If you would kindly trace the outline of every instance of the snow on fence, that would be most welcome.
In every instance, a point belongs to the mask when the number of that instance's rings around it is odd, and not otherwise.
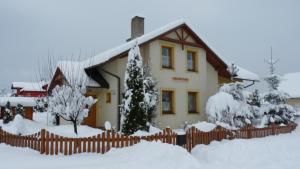
[[[213,141],[220,141],[223,139],[246,139],[264,137],[271,135],[275,135],[283,133],[289,133],[296,128],[297,124],[293,123],[290,123],[285,126],[280,126],[274,124],[264,128],[255,128],[251,126],[247,126],[238,130],[229,130],[219,126],[208,132],[201,131],[194,127],[190,128],[186,131],[186,135],[178,135],[169,128],[167,128],[161,132],[154,135],[146,136],[126,136],[115,132],[107,131],[104,132],[95,136],[83,138],[71,138],[59,136],[49,132],[44,129],[37,133],[26,136],[16,135],[6,132],[0,128],[0,143],[4,143],[18,147],[27,147],[38,151],[42,154],[51,155],[55,155],[59,154],[70,155],[80,153],[100,153],[104,154],[112,148],[119,148],[131,146],[143,140],[150,141],[156,141],[160,140],[161,142],[176,145],[180,145],[190,151],[198,144],[209,144]],[[185,139],[183,140],[178,138],[183,136]]]
[[[191,151],[196,145],[201,144],[210,144],[210,142],[215,141],[220,141],[223,139],[245,139],[258,138],[285,133],[289,133],[291,132],[296,128],[297,124],[293,123],[286,124],[288,125],[283,126],[272,124],[270,126],[263,128],[256,128],[250,125],[245,127],[238,130],[229,130],[220,126],[218,126],[214,129],[208,132],[205,132],[201,131],[194,127],[191,128],[186,131],[186,143],[185,148],[189,151]]]

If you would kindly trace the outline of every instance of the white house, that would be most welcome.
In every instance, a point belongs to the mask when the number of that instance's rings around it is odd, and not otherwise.
[[[49,87],[50,91],[55,85],[74,80],[82,80],[88,88],[88,94],[98,99],[98,101],[84,123],[97,127],[103,126],[105,121],[110,121],[113,126],[119,126],[120,116],[118,105],[121,103],[124,79],[124,74],[126,67],[128,52],[137,39],[144,62],[151,65],[153,75],[158,82],[157,86],[160,92],[160,99],[157,111],[153,120],[161,128],[168,126],[175,128],[179,128],[186,122],[192,123],[206,119],[204,111],[206,103],[209,97],[217,92],[219,85],[226,82],[230,82],[230,76],[227,70],[227,64],[203,41],[185,21],[181,20],[173,22],[151,32],[144,34],[144,18],[137,16],[131,20],[131,37],[123,44],[107,51],[96,55],[90,59],[79,62],[60,62]],[[245,73],[240,73],[236,80],[244,80],[257,81],[258,79],[256,75],[242,68]]]

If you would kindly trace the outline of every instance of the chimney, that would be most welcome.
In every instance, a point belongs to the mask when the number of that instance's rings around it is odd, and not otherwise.
[[[129,41],[143,35],[144,33],[144,17],[138,16],[134,16],[131,21],[131,38],[126,41]]]

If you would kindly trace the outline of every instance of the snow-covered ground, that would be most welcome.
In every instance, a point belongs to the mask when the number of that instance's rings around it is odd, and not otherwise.
[[[11,147],[0,143],[0,160],[1,168],[6,169],[15,169],[19,168],[26,169],[41,169],[39,168],[48,169],[194,169],[201,168],[197,160],[182,147],[156,142],[148,142],[144,141],[131,147],[119,149],[114,149],[103,155],[101,154],[81,154],[69,156],[65,156],[61,155],[57,156],[51,156],[41,155],[37,152],[27,148],[19,148]],[[18,162],[15,162],[16,158]]]
[[[61,136],[70,137],[85,137],[94,136],[103,132],[102,130],[90,127],[85,125],[79,125],[78,128],[78,134],[77,136],[74,132],[73,125],[66,125],[54,126],[50,124],[52,123],[47,123],[46,116],[48,115],[45,113],[34,113],[33,116],[33,122],[32,120],[24,119],[24,125],[22,131],[22,135],[28,135],[36,133],[40,131],[44,128],[45,129],[50,132]],[[11,122],[7,124],[2,124],[2,120],[0,120],[0,126],[2,126],[2,129],[10,133],[15,134],[19,134],[18,127],[15,127],[19,124],[15,124],[14,121]]]
[[[208,145],[199,145],[195,147],[192,151],[192,155],[198,159],[202,168],[209,169],[215,169],[219,168],[226,169],[281,169],[285,168],[290,169],[300,169],[300,130],[298,127],[295,131],[290,134],[283,134],[276,136],[271,136],[263,138],[252,139],[246,140],[239,139],[233,140],[224,140],[220,142],[215,141]]]

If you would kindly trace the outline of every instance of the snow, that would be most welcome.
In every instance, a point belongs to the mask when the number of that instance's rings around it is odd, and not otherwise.
[[[201,168],[198,161],[182,147],[166,144],[159,142],[149,142],[144,141],[127,148],[113,149],[105,154],[86,153],[69,156],[57,155],[59,156],[50,156],[40,155],[39,152],[26,148],[19,148],[8,146],[4,144],[0,144],[0,152],[6,152],[4,153],[0,153],[0,158],[1,168],[17,168],[28,169],[39,168],[48,169],[61,168],[70,169],[68,168],[77,169],[127,169],[197,169]],[[18,162],[14,161],[18,158]]]
[[[293,72],[295,73],[291,73],[285,74],[282,78],[282,80],[280,84],[278,89],[283,91],[287,93],[288,93],[291,98],[300,98],[300,72]]]
[[[87,75],[84,69],[86,64],[88,64],[88,62],[84,61],[59,61],[57,64],[57,68],[59,68],[65,77],[68,82],[69,83],[73,85],[75,84],[79,85],[78,84],[91,87],[100,87],[100,85],[94,80]]]
[[[42,87],[48,83],[43,81],[42,81],[40,82],[12,82],[12,88],[21,88],[21,91],[45,91]]]
[[[155,127],[151,125],[149,127],[149,132],[140,130],[136,131],[133,135],[132,133],[132,136],[146,136],[158,134],[160,132],[162,132],[162,130],[159,130],[161,129]]]
[[[12,107],[16,107],[19,103],[20,104],[24,107],[31,107],[36,106],[36,103],[35,98],[31,97],[0,97],[0,106],[5,106],[7,103],[9,101]]]
[[[238,76],[234,78],[245,80],[250,80],[259,81],[260,79],[258,75],[252,72],[250,72],[250,71],[243,68],[239,66],[237,66],[238,70],[237,75]]]
[[[293,133],[289,134],[283,134],[276,136],[271,136],[263,138],[249,139],[221,140],[221,142],[215,141],[207,145],[199,145],[195,147],[192,151],[192,155],[200,161],[201,168],[210,169],[218,169],[216,168],[228,169],[284,169],[282,168],[296,169],[300,168],[300,162],[299,160],[300,156],[299,152],[300,146],[300,131],[298,127]]]
[[[109,50],[102,53],[98,54],[91,58],[86,61],[85,62],[86,68],[98,65],[103,63],[109,60],[118,55],[127,51],[135,45],[135,40],[132,40],[115,48]],[[177,20],[160,28],[153,31],[145,34],[135,39],[138,41],[138,45],[142,44],[148,41],[153,39],[158,36],[174,28],[187,23],[183,20]]]
[[[25,130],[23,132],[22,130],[22,135],[28,135],[36,133],[41,131],[41,129],[45,129],[48,131],[61,136],[68,137],[76,138],[83,137],[87,137],[94,136],[98,134],[101,134],[103,131],[99,129],[90,127],[85,125],[78,125],[78,134],[77,136],[74,132],[73,125],[66,125],[54,126],[50,123],[47,124],[46,121],[47,114],[45,113],[34,113],[33,118],[34,121],[26,119],[23,119],[24,125],[22,124],[23,125]],[[17,124],[13,121],[7,124],[3,124],[1,119],[0,122],[0,126],[2,126],[2,129],[10,133],[15,134],[19,134],[18,123]]]
[[[206,132],[208,132],[212,130],[217,127],[217,125],[212,123],[209,123],[205,121],[201,121],[203,122],[199,122],[195,124],[193,124],[189,127],[193,127],[192,126],[196,128],[201,131]]]
[[[111,130],[112,129],[111,124],[109,121],[105,121],[104,126],[105,126],[105,130]]]

